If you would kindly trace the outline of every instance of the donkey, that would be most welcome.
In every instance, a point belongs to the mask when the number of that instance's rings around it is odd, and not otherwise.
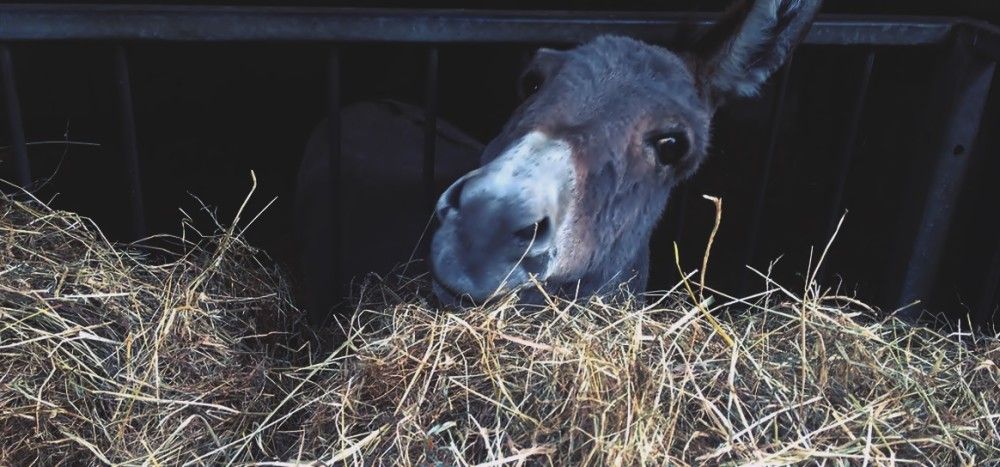
[[[671,188],[693,174],[706,157],[713,114],[727,99],[756,95],[764,82],[783,64],[808,31],[822,0],[750,0],[739,2],[687,51],[675,52],[625,37],[603,36],[569,51],[539,49],[522,76],[523,102],[481,155],[481,167],[457,179],[441,196],[435,208],[440,224],[432,239],[430,259],[435,294],[445,303],[467,298],[477,303],[499,293],[528,289],[534,277],[556,293],[586,295],[614,293],[624,288],[643,293],[647,286],[650,236],[666,205]]]

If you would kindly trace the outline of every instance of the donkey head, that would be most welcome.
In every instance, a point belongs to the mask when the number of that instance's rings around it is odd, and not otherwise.
[[[445,191],[435,207],[441,224],[433,239],[430,261],[437,295],[447,302],[466,295],[476,301],[530,284],[532,275],[550,288],[588,295],[629,282],[634,291],[645,290],[649,238],[674,185],[690,176],[705,158],[709,144],[711,119],[717,107],[729,97],[754,95],[774,71],[781,66],[804,35],[819,8],[820,0],[760,0],[740,2],[689,51],[675,52],[627,38],[603,36],[569,51],[539,50],[522,77],[524,101],[482,155],[482,167],[463,176]]]

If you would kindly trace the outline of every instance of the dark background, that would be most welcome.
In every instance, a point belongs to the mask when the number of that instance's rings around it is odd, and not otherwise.
[[[249,190],[249,170],[256,170],[260,184],[251,212],[277,196],[278,201],[250,232],[251,241],[265,248],[294,274],[291,205],[295,174],[308,133],[324,114],[325,46],[300,44],[130,44],[129,55],[147,215],[151,232],[178,232],[182,208],[206,224],[192,193],[216,208],[225,223]],[[777,122],[780,137],[772,163],[757,248],[748,250],[749,233],[774,103],[774,79],[758,99],[736,102],[717,115],[713,156],[700,173],[678,191],[654,240],[654,287],[665,287],[676,279],[670,242],[678,240],[687,267],[697,266],[714,216],[710,202],[699,199],[704,192],[724,198],[724,220],[710,267],[710,282],[734,294],[763,284],[741,266],[751,253],[750,264],[761,270],[780,255],[774,276],[799,291],[813,245],[822,250],[840,208],[831,204],[854,98],[869,47],[811,46],[800,49],[791,70],[785,113]],[[893,264],[904,226],[900,215],[913,201],[908,186],[921,141],[935,130],[927,126],[928,97],[936,91],[932,71],[947,50],[940,47],[879,47],[845,193],[846,223],[828,260],[826,283],[883,306],[890,306],[898,277]],[[128,202],[124,193],[110,49],[107,44],[14,44],[13,53],[28,142],[69,139],[101,146],[30,146],[29,153],[36,179],[55,174],[38,192],[58,208],[78,211],[94,218],[111,238],[128,239]],[[937,286],[930,294],[934,308],[958,319],[997,286],[985,279],[1000,243],[996,214],[1000,204],[999,157],[1000,92],[992,93],[987,111]],[[495,134],[516,104],[515,81],[529,46],[495,45],[442,45],[440,63],[441,116],[485,142]],[[346,103],[385,96],[418,104],[423,100],[423,47],[404,45],[358,45],[344,50],[342,90]],[[967,16],[994,21],[1000,20],[1000,1],[827,1],[825,13]],[[419,2],[429,7],[686,11],[717,11],[729,2],[700,0],[668,2],[608,1]],[[295,1],[280,4],[414,7],[416,2],[343,2]],[[258,1],[215,1],[219,5],[276,4]],[[0,163],[0,177],[9,178],[7,164]],[[10,138],[0,132],[0,146]]]

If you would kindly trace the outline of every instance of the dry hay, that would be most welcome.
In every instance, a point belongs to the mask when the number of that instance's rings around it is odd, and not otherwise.
[[[999,339],[968,332],[943,333],[872,316],[862,304],[809,287],[797,293],[768,282],[767,291],[741,300],[725,296],[687,284],[640,302],[567,301],[553,298],[546,307],[519,307],[509,298],[462,313],[435,311],[426,301],[423,280],[370,280],[362,290],[347,344],[339,351],[310,361],[318,352],[290,346],[291,336],[267,333],[266,321],[292,327],[297,315],[278,270],[230,229],[209,237],[174,239],[175,254],[166,259],[148,249],[111,245],[88,220],[38,204],[0,200],[0,417],[0,464],[241,464],[261,462],[271,465],[354,463],[377,464],[657,464],[894,463],[971,464],[1000,458]]]

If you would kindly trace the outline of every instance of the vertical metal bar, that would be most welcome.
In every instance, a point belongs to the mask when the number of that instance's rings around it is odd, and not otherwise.
[[[794,54],[783,67],[778,76],[777,91],[773,102],[770,121],[770,131],[764,160],[760,175],[758,188],[755,198],[753,213],[745,239],[746,243],[743,259],[743,265],[751,265],[756,256],[758,248],[758,240],[765,206],[771,168],[776,150],[780,124],[784,117],[786,96],[790,79],[790,72],[792,68],[794,59]],[[744,271],[741,289],[746,290],[749,286],[750,275]]]
[[[438,91],[439,51],[437,47],[431,47],[428,51],[425,73],[425,121],[424,132],[423,165],[422,173],[423,177],[424,193],[429,212],[433,210],[436,203],[435,182],[435,160],[437,133]]]
[[[928,147],[932,158],[929,184],[921,191],[926,192],[916,226],[916,234],[904,260],[905,267],[899,295],[896,304],[900,307],[928,297],[938,273],[939,264],[968,165],[971,158],[973,145],[978,134],[984,109],[997,63],[973,52],[974,33],[967,28],[958,28],[947,60],[942,65],[930,108],[931,116],[941,120],[933,124],[935,139]]]
[[[690,195],[691,190],[689,182],[685,182],[679,187],[672,190],[671,198],[668,202],[668,221],[666,225],[667,229],[666,231],[670,237],[669,247],[666,251],[670,260],[667,264],[673,264],[674,256],[674,251],[672,247],[674,243],[680,246],[680,252],[686,251],[683,244],[684,236],[684,228]],[[669,275],[669,282],[655,285],[658,290],[661,287],[669,287],[681,280],[682,278],[676,268],[665,268]],[[654,286],[651,282],[648,286]]]
[[[671,203],[674,209],[669,215],[672,217],[673,225],[672,233],[673,240],[679,243],[684,230],[684,223],[690,189],[688,184],[685,183],[680,190],[675,190]]]
[[[998,242],[993,257],[990,268],[983,286],[983,290],[975,311],[975,321],[979,324],[984,325],[992,321],[997,308],[1000,307],[1000,242]]]
[[[339,48],[334,47],[329,52],[327,59],[326,93],[327,101],[328,166],[329,176],[330,215],[331,248],[329,249],[331,256],[328,260],[330,289],[336,294],[334,301],[339,299],[344,286],[341,276],[342,264],[342,200],[341,192],[342,186],[341,163],[342,138],[341,129],[341,71],[340,62],[341,56]],[[315,323],[320,323],[327,317],[325,313],[330,310],[310,310]]]
[[[871,75],[874,67],[876,55],[875,50],[868,50],[862,70],[862,77],[860,81],[851,112],[850,126],[844,137],[844,144],[838,166],[836,183],[831,201],[831,206],[828,218],[827,238],[833,235],[844,208],[844,198],[848,176],[857,150],[857,139],[866,102]]]
[[[30,165],[27,155],[26,142],[19,100],[17,92],[12,60],[9,46],[5,44],[0,44],[0,74],[2,74],[4,96],[10,142],[13,157],[14,181],[25,190],[31,190],[31,174]]]
[[[133,238],[140,238],[145,236],[146,228],[136,133],[133,103],[127,55],[124,46],[119,45],[114,47],[114,67],[120,125],[121,147],[131,205],[132,227]]]

